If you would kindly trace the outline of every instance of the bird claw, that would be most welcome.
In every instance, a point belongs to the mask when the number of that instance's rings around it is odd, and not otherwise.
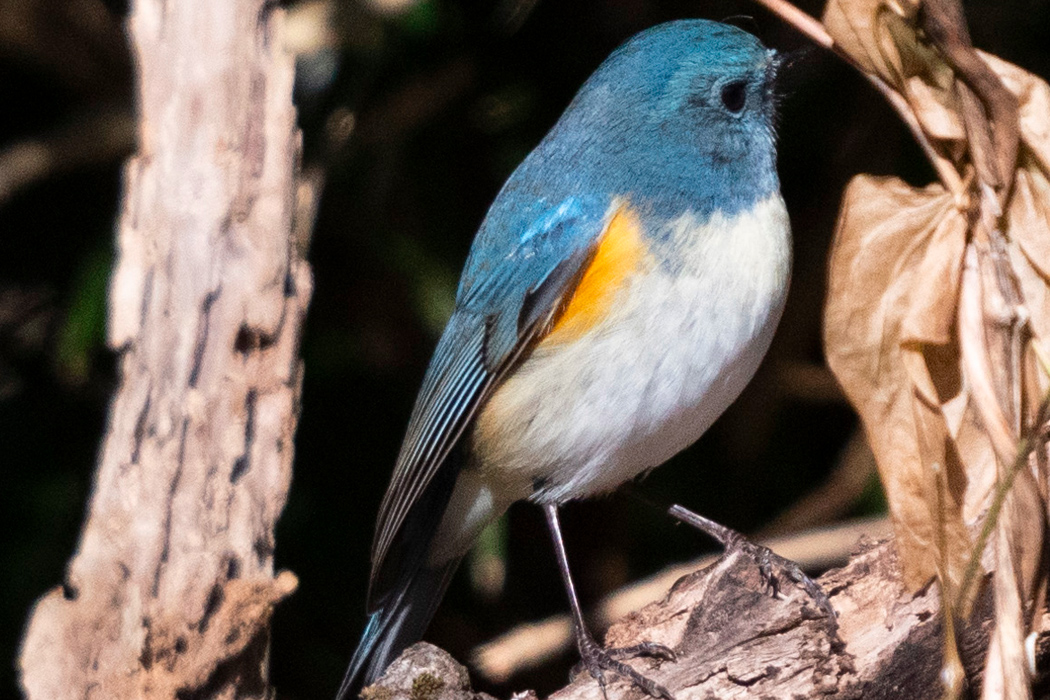
[[[740,533],[694,513],[676,505],[669,510],[673,516],[699,529],[720,542],[725,549],[726,554],[736,551],[754,561],[769,592],[775,598],[780,597],[780,576],[785,576],[801,587],[820,610],[825,618],[833,647],[844,647],[845,645],[838,633],[837,615],[826,592],[793,561],[777,554],[767,547],[751,542]]]
[[[628,647],[609,649],[602,649],[588,633],[578,637],[578,645],[581,661],[573,669],[571,674],[573,678],[585,669],[598,683],[602,691],[603,698],[607,699],[605,671],[608,671],[627,680],[653,697],[674,700],[674,696],[662,685],[643,675],[627,664],[622,663],[621,659],[625,659],[646,656],[675,661],[677,657],[673,650],[663,645],[651,642],[644,642]]]
[[[617,660],[635,658],[641,656],[651,657],[673,662],[677,661],[677,655],[672,649],[664,645],[649,641],[645,641],[635,645],[604,650],[611,657]]]
[[[726,550],[735,549],[754,561],[758,568],[761,576],[773,597],[780,597],[780,582],[782,577],[786,577],[802,588],[815,605],[820,609],[826,621],[833,640],[839,642],[837,615],[827,594],[820,585],[804,572],[796,562],[781,556],[764,546],[752,543],[741,536]]]

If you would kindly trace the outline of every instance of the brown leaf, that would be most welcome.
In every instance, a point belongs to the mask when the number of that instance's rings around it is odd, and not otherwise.
[[[891,41],[887,44],[882,27],[885,21],[883,14],[889,11],[884,0],[828,0],[822,20],[825,27],[840,48],[870,73],[881,76],[896,87],[895,77],[902,75],[902,61]]]
[[[938,51],[917,37],[913,24],[919,2],[875,0],[832,0],[825,8],[824,24],[838,46],[869,72],[879,77],[906,99],[924,132],[952,156],[961,156],[961,144],[965,139],[965,127],[960,111],[954,84],[954,74]]]
[[[1009,262],[1024,301],[1030,332],[1045,351],[1050,327],[1050,89],[1044,81],[998,58],[985,54],[981,56],[1019,99],[1021,142],[1013,192],[1005,210],[1004,232],[1008,239]],[[1043,547],[1044,528],[1048,518],[1046,459],[1030,460],[1032,470],[1022,467],[1003,505],[994,538],[996,626],[993,631],[985,671],[984,698],[1000,697],[1023,700],[1031,697],[1022,642],[1029,631],[1026,610],[1047,572],[1039,568]],[[1046,375],[1030,357],[1025,366],[1027,424],[1037,417],[1049,385]]]
[[[1037,446],[1033,459],[1016,460],[1020,435],[1041,430],[1049,379],[1034,355],[1046,359],[1050,334],[1050,89],[1043,81],[1010,64],[973,50],[956,0],[829,0],[823,20],[837,47],[870,74],[912,129],[943,181],[956,194],[954,205],[939,186],[915,191],[896,181],[855,178],[845,197],[833,247],[824,337],[829,364],[861,415],[872,444],[895,523],[906,583],[915,588],[936,573],[959,614],[966,615],[974,589],[958,587],[968,559],[978,559],[994,572],[996,620],[985,670],[983,696],[1025,700],[1032,695],[1021,648],[1028,629],[1026,615],[1037,590],[1045,590],[1047,571],[1039,569],[1050,508],[1050,460],[1045,443]],[[991,546],[970,554],[969,532],[976,533],[987,515],[994,526]],[[966,218],[956,209],[971,208]]]
[[[1034,538],[1032,525],[1041,521],[1042,502],[1031,474],[1022,468],[1007,497],[997,522],[994,543],[995,576],[992,581],[995,607],[995,626],[991,634],[985,667],[982,700],[1030,700],[1032,696],[1028,665],[1025,660],[1024,639],[1028,632],[1025,608],[1032,599],[1036,574],[1042,548],[1041,535]]]
[[[958,458],[949,447],[949,431],[939,406],[958,393],[957,369],[945,373],[944,352],[951,342],[967,223],[942,187],[934,185],[918,191],[896,179],[859,176],[852,181],[845,194],[831,254],[828,299],[825,311],[825,346],[829,364],[864,421],[887,494],[896,528],[906,583],[915,590],[942,568],[952,582],[962,573],[969,550],[969,537],[960,516],[966,480]]]

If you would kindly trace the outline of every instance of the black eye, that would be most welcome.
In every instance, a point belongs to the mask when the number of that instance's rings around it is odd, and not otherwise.
[[[723,87],[721,93],[721,100],[723,104],[730,112],[737,113],[743,109],[746,101],[746,83],[743,81],[735,81]]]

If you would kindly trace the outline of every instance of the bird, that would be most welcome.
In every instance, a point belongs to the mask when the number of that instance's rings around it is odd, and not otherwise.
[[[427,368],[378,517],[372,548],[366,626],[337,696],[343,700],[375,681],[389,663],[423,635],[457,567],[483,529],[516,501],[527,500],[543,508],[572,613],[574,632],[584,668],[605,688],[606,672],[620,676],[654,696],[672,698],[668,690],[621,661],[640,652],[673,658],[671,650],[652,644],[630,650],[604,650],[587,630],[576,595],[561,532],[558,508],[569,501],[605,494],[654,468],[696,441],[739,395],[767,352],[785,303],[791,270],[791,232],[776,168],[777,75],[783,56],[738,27],[705,19],[682,19],[653,26],[622,43],[588,78],[549,132],[506,180],[479,227],[460,278],[454,308]]]

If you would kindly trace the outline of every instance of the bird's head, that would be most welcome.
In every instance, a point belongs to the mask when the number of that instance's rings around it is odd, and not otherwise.
[[[776,109],[775,78],[780,61],[776,52],[763,46],[754,36],[734,26],[708,20],[692,19],[665,23],[639,33],[612,53],[581,89],[566,114],[570,122],[578,122],[580,130],[598,133],[626,151],[644,150],[653,153],[705,156],[711,163],[772,158]]]

